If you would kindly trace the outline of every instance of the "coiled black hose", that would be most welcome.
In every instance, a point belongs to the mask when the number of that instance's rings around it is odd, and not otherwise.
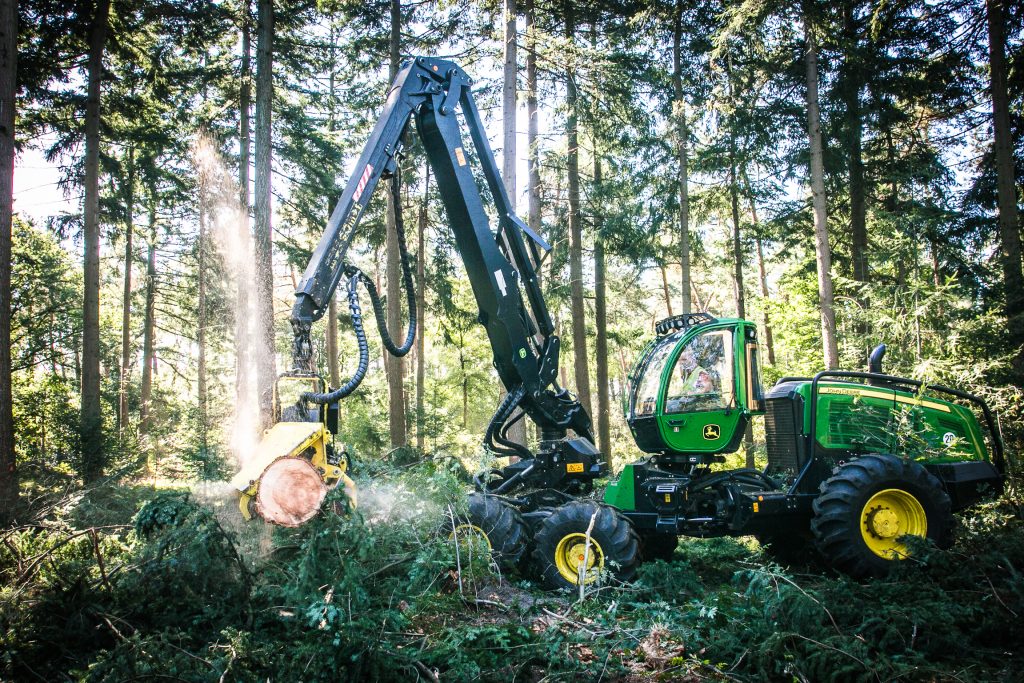
[[[383,345],[393,355],[399,357],[407,355],[411,349],[416,335],[417,322],[415,292],[401,209],[400,181],[397,173],[392,177],[391,188],[395,209],[395,223],[409,313],[409,322],[406,338],[401,346],[396,346],[388,330],[384,307],[374,282],[364,273],[354,266],[347,266],[345,272],[349,277],[348,296],[353,328],[359,348],[359,364],[355,373],[344,385],[333,391],[325,393],[305,392],[301,398],[317,404],[332,403],[351,394],[363,381],[368,367],[369,353],[359,302],[357,286],[361,281],[370,296],[375,317]]]
[[[350,277],[348,287],[348,301],[359,352],[359,362],[355,373],[343,386],[333,391],[325,393],[307,392],[303,393],[302,398],[317,404],[325,404],[332,403],[351,394],[362,382],[368,369],[369,356],[368,345],[363,325],[360,305],[358,295],[358,285],[360,272]]]

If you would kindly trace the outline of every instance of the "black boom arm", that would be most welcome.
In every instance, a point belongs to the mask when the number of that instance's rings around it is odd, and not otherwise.
[[[334,293],[344,276],[348,278],[349,302],[362,352],[364,348],[356,283],[370,280],[346,262],[346,255],[373,190],[382,178],[396,178],[403,149],[403,138],[410,120],[415,120],[479,308],[479,321],[485,328],[493,350],[494,365],[508,393],[488,429],[486,442],[499,453],[532,457],[532,453],[509,442],[504,436],[508,421],[519,407],[540,426],[542,446],[564,438],[569,428],[582,439],[593,442],[591,419],[577,399],[556,384],[560,345],[537,278],[537,269],[549,245],[514,214],[471,93],[471,80],[456,64],[442,59],[416,58],[405,63],[392,83],[381,118],[375,126],[298,287],[291,319],[294,334],[293,357],[296,370],[309,371],[312,367],[311,324],[323,316]],[[477,160],[494,202],[498,217],[497,231],[492,230],[472,171],[471,161]],[[354,389],[352,382],[331,394],[306,395],[315,402],[333,401]],[[457,107],[469,132],[471,151],[465,147]],[[365,363],[361,363],[355,384],[365,371]],[[371,291],[378,313],[380,308],[375,292]]]

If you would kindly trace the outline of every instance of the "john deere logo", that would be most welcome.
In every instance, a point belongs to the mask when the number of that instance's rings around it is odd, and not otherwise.
[[[709,424],[704,426],[703,431],[703,435],[705,439],[710,440],[716,440],[720,438],[720,426],[716,424]]]

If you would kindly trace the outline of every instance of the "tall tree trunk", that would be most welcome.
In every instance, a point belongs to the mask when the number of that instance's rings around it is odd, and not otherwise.
[[[148,243],[144,319],[143,362],[141,386],[141,400],[139,429],[140,437],[146,437],[149,433],[152,423],[152,393],[154,362],[155,330],[155,315],[157,236],[157,203],[155,187],[149,187],[149,208]],[[153,451],[150,444],[146,444],[149,474],[153,475]]]
[[[517,58],[517,11],[516,0],[504,0],[504,51],[502,112],[503,122],[503,159],[502,179],[514,212],[517,204],[516,154],[517,92],[518,63]],[[526,445],[526,420],[520,420],[511,427],[508,434],[512,441]]]
[[[339,361],[338,334],[338,312],[337,295],[333,294],[329,302],[327,314],[326,347],[328,374],[331,386],[337,388],[341,383]],[[336,128],[336,110],[337,106],[336,87],[336,73],[338,68],[337,51],[338,32],[332,22],[330,29],[330,56],[329,91],[328,95],[329,107],[328,133],[332,138]],[[328,222],[334,207],[338,200],[338,196],[328,196],[326,204],[324,225]]]
[[[667,269],[665,263],[659,265],[661,276],[664,298],[668,317],[672,317],[673,315],[672,299],[667,276]]]
[[[135,166],[134,147],[129,147],[123,193],[126,214],[125,227],[125,245],[122,312],[121,363],[119,385],[118,417],[117,424],[120,438],[124,439],[128,425],[128,391],[130,383],[131,339],[131,307],[133,252],[135,182]]]
[[[1024,383],[1024,277],[1022,273],[1019,219],[1017,207],[1017,193],[1012,146],[1007,83],[1006,44],[1006,6],[1004,0],[986,0],[989,41],[990,73],[995,155],[996,159],[998,217],[1008,334],[1008,348],[1016,350],[1013,366],[1018,383]]]
[[[827,370],[838,368],[838,351],[831,270],[831,256],[827,222],[823,164],[823,148],[818,99],[818,77],[817,56],[814,30],[805,14],[804,22],[806,45],[805,59],[807,90],[808,133],[810,150],[810,169],[817,263],[824,364]]]
[[[207,318],[207,265],[206,242],[208,229],[210,189],[206,178],[200,180],[199,193],[199,231],[197,243],[197,275],[198,279],[197,324],[197,343],[198,347],[197,370],[197,406],[199,411],[201,460],[204,464],[203,477],[208,473],[208,429],[209,421],[206,352]]]
[[[276,378],[274,305],[273,301],[272,206],[271,178],[272,174],[272,145],[271,130],[273,95],[272,63],[275,14],[272,0],[258,0],[257,29],[256,112],[255,148],[256,155],[255,176],[255,235],[257,349],[256,353],[257,383],[261,425],[265,428],[273,422],[273,388]]]
[[[610,415],[611,411],[609,391],[607,312],[606,299],[606,269],[604,243],[601,233],[603,220],[602,209],[595,206],[595,249],[594,258],[595,280],[595,319],[596,329],[595,356],[598,408],[596,417],[599,449],[603,454],[610,471],[613,465],[610,431]],[[599,155],[595,148],[594,173],[594,182],[595,190],[600,191],[602,180],[602,169]]]
[[[97,0],[90,30],[85,123],[85,181],[83,214],[84,284],[81,403],[82,473],[85,483],[94,482],[102,476],[105,462],[100,380],[99,317],[99,265],[100,243],[99,188],[99,150],[100,140],[102,63],[108,32],[110,0]]]
[[[578,118],[578,95],[574,59],[570,57],[566,74],[567,97],[568,177],[569,192],[570,282],[570,295],[572,311],[572,327],[575,381],[579,400],[589,414],[593,415],[589,377],[589,361],[586,331],[586,314],[582,264],[583,240],[580,194],[579,159],[577,122]],[[575,8],[571,2],[565,2],[565,33],[567,41],[572,45],[575,35]]]
[[[734,295],[737,317],[742,319],[746,317],[745,302],[745,294],[743,278],[743,254],[741,238],[741,228],[739,214],[739,191],[737,178],[736,143],[735,132],[730,130],[730,151],[729,155],[730,167],[730,195],[733,227],[732,246],[734,265],[733,277],[734,281]]]
[[[426,164],[424,192],[419,211],[417,236],[416,293],[417,318],[419,322],[420,332],[416,338],[416,445],[420,452],[425,451],[425,354],[425,292],[426,288],[425,273],[426,250],[425,241],[428,219],[427,209],[430,180],[430,165]]]
[[[251,62],[251,13],[250,0],[243,0],[240,19],[242,47],[239,104],[240,127],[239,132],[239,221],[237,226],[239,245],[244,252],[239,260],[247,259],[252,237],[249,222],[251,206],[249,186],[250,182],[251,146],[250,121],[252,77]],[[235,329],[236,377],[235,392],[237,409],[244,407],[250,399],[251,341],[250,289],[254,286],[244,265],[236,274]]]
[[[679,164],[678,172],[680,213],[679,218],[681,274],[682,313],[692,313],[691,284],[691,256],[689,228],[688,154],[688,140],[689,134],[686,109],[686,103],[682,83],[682,60],[681,53],[683,0],[677,0],[673,31],[673,70],[674,112],[677,122],[677,153]]]
[[[535,20],[534,0],[526,0],[527,58],[527,104],[528,126],[527,134],[528,150],[527,164],[528,168],[528,225],[539,234],[541,229],[540,165],[539,160],[539,126],[538,101],[537,46]]]
[[[751,182],[745,168],[742,173],[749,205],[755,235],[761,297],[764,303],[763,312],[763,324],[765,335],[765,341],[769,364],[774,365],[775,359],[773,335],[767,308],[767,304],[770,298],[764,255],[762,234],[757,211],[756,201]]]
[[[396,223],[396,214],[402,208],[395,205],[392,193],[387,192],[387,235],[386,258],[387,294],[387,314],[388,328],[393,338],[401,340],[402,328],[401,303],[402,299],[401,284],[401,264]],[[390,438],[392,448],[405,446],[408,442],[404,392],[404,358],[389,355],[385,351],[389,394],[389,416]],[[390,32],[389,49],[390,61],[389,80],[393,80],[400,66],[401,52],[401,0],[390,0]]]
[[[0,525],[5,526],[14,522],[19,502],[19,487],[16,466],[15,439],[13,419],[11,340],[11,290],[13,199],[13,186],[15,151],[15,113],[17,86],[16,76],[17,64],[17,0],[0,0],[0,351],[0,448]]]
[[[847,82],[844,91],[846,110],[848,142],[849,184],[851,220],[851,234],[853,273],[854,280],[860,283],[867,283],[869,274],[868,257],[868,240],[866,224],[866,190],[862,152],[862,131],[863,125],[860,104],[860,89],[859,66],[855,55],[851,55],[847,57],[846,72]],[[848,1],[844,9],[844,30],[852,51],[858,40],[854,16],[854,4]]]

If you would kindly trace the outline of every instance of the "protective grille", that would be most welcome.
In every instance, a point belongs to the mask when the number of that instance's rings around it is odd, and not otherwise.
[[[787,397],[766,400],[765,422],[769,471],[774,472],[796,472],[799,465],[797,447],[797,432],[794,416],[794,401]]]

